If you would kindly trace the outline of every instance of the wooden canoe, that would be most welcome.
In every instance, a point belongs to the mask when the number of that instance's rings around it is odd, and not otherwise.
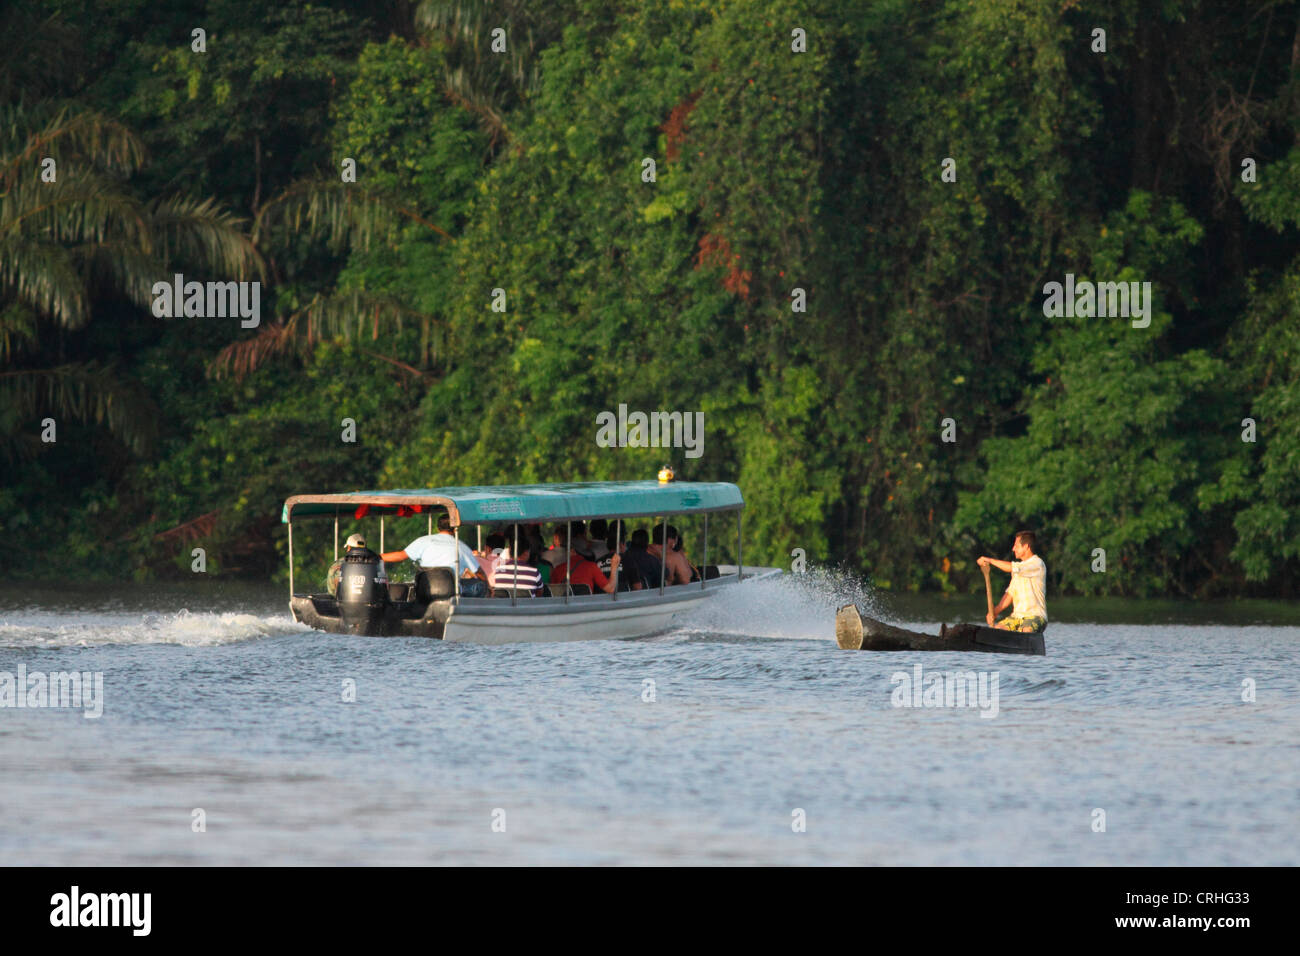
[[[968,624],[943,625],[939,636],[915,632],[881,622],[866,616],[854,603],[839,609],[836,620],[836,635],[838,646],[843,649],[885,651],[955,651],[1036,655],[1046,655],[1043,633],[1022,633]]]

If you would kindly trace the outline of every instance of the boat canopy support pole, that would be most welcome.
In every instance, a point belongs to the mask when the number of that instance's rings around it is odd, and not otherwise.
[[[289,588],[291,603],[294,595],[294,571],[293,548],[292,523],[291,519],[288,523],[288,548],[289,570]]]
[[[516,606],[517,594],[518,572],[518,540],[519,526],[517,522],[514,525],[514,542],[513,549],[511,553],[512,567],[514,577],[512,582],[511,595],[511,607]]]
[[[334,521],[334,559],[337,560],[339,556],[338,552],[339,548],[339,528],[338,511],[336,510]]]
[[[615,519],[616,537],[616,542],[614,552],[614,556],[620,555],[621,541],[621,532],[622,526],[621,519]],[[621,558],[618,566],[613,568],[613,579],[612,600],[617,601],[618,585],[618,576],[621,569]]]
[[[381,514],[380,521],[380,552],[383,553],[385,549],[384,543],[385,539],[384,528],[385,530],[385,519]]]
[[[737,511],[737,550],[738,572],[738,581],[743,579],[743,566],[742,535],[741,533],[743,516],[741,512]]]
[[[482,539],[482,525],[476,525],[477,539],[477,550],[481,553],[483,548]]]
[[[666,538],[667,540],[667,515],[665,514],[662,519],[661,552],[661,575],[660,594],[663,595],[665,591],[666,575],[667,551]]]
[[[460,543],[459,534],[459,524],[454,528],[455,546],[456,555],[454,566],[455,590],[456,603],[458,604],[461,591],[460,584],[460,560],[459,547]]]
[[[708,513],[704,512],[703,541],[703,560],[700,570],[701,582],[701,589],[704,590],[706,585],[707,573],[708,537]]]
[[[431,509],[428,515],[428,534],[432,534],[433,519],[432,515],[432,511]]]
[[[572,541],[571,520],[566,520],[566,564],[565,579],[564,602],[566,605],[569,601],[569,595],[572,589],[570,573],[573,565],[572,558]]]

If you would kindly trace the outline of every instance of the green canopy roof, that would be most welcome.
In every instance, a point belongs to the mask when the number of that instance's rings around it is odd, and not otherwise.
[[[454,525],[523,521],[529,522],[572,519],[633,517],[743,509],[744,503],[738,486],[723,482],[660,482],[653,480],[638,481],[569,483],[534,485],[449,487],[417,490],[406,489],[319,495],[297,495],[286,500],[282,513],[282,523],[296,517],[355,515],[363,506],[370,515],[402,515],[446,509]]]

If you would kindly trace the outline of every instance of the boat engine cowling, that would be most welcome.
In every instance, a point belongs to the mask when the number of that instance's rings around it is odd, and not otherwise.
[[[338,594],[339,617],[349,630],[358,633],[375,633],[381,625],[388,602],[388,590],[382,559],[371,550],[356,550],[348,553],[343,559]]]

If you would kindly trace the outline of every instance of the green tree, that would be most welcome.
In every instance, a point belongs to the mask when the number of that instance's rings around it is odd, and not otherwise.
[[[45,412],[76,420],[101,422],[139,452],[150,441],[154,416],[145,395],[98,361],[58,361],[61,336],[84,329],[91,320],[95,296],[109,289],[145,309],[151,304],[151,284],[181,265],[198,265],[242,279],[255,274],[260,262],[236,220],[210,202],[168,196],[144,203],[132,196],[122,181],[139,167],[144,152],[138,139],[116,121],[92,111],[69,106],[53,112],[9,106],[0,112],[0,347],[7,366],[0,374],[1,440],[11,454],[18,447],[33,448],[34,419]]]
[[[1152,282],[1150,327],[1134,328],[1129,317],[1065,317],[1048,319],[1049,333],[1036,351],[1033,369],[1040,382],[1029,390],[1023,407],[1029,424],[1023,437],[989,437],[979,451],[988,471],[979,486],[963,493],[953,521],[984,551],[1000,554],[1013,531],[1026,526],[1039,531],[1055,586],[1088,593],[1155,594],[1188,590],[1193,571],[1209,556],[1196,496],[1218,479],[1217,469],[1233,436],[1214,423],[1215,396],[1225,379],[1225,365],[1202,350],[1170,353],[1166,343],[1173,321],[1170,306],[1189,290],[1188,254],[1204,231],[1177,203],[1134,191],[1123,211],[1110,216],[1092,245],[1089,270],[1076,281]],[[1093,573],[1094,549],[1105,551],[1105,573]]]
[[[1235,415],[1223,426],[1242,436],[1218,486],[1201,494],[1204,507],[1226,504],[1234,505],[1236,541],[1230,556],[1242,566],[1247,582],[1278,582],[1287,592],[1293,588],[1300,554],[1300,457],[1293,437],[1300,433],[1300,258],[1295,258],[1276,271],[1258,270],[1247,283],[1248,299],[1242,320],[1230,340],[1234,382],[1244,416]],[[1263,168],[1256,183],[1242,184],[1237,188],[1248,215],[1275,235],[1294,235],[1300,224],[1300,147],[1293,146],[1285,156]],[[1247,417],[1254,425],[1254,441],[1247,443]]]

